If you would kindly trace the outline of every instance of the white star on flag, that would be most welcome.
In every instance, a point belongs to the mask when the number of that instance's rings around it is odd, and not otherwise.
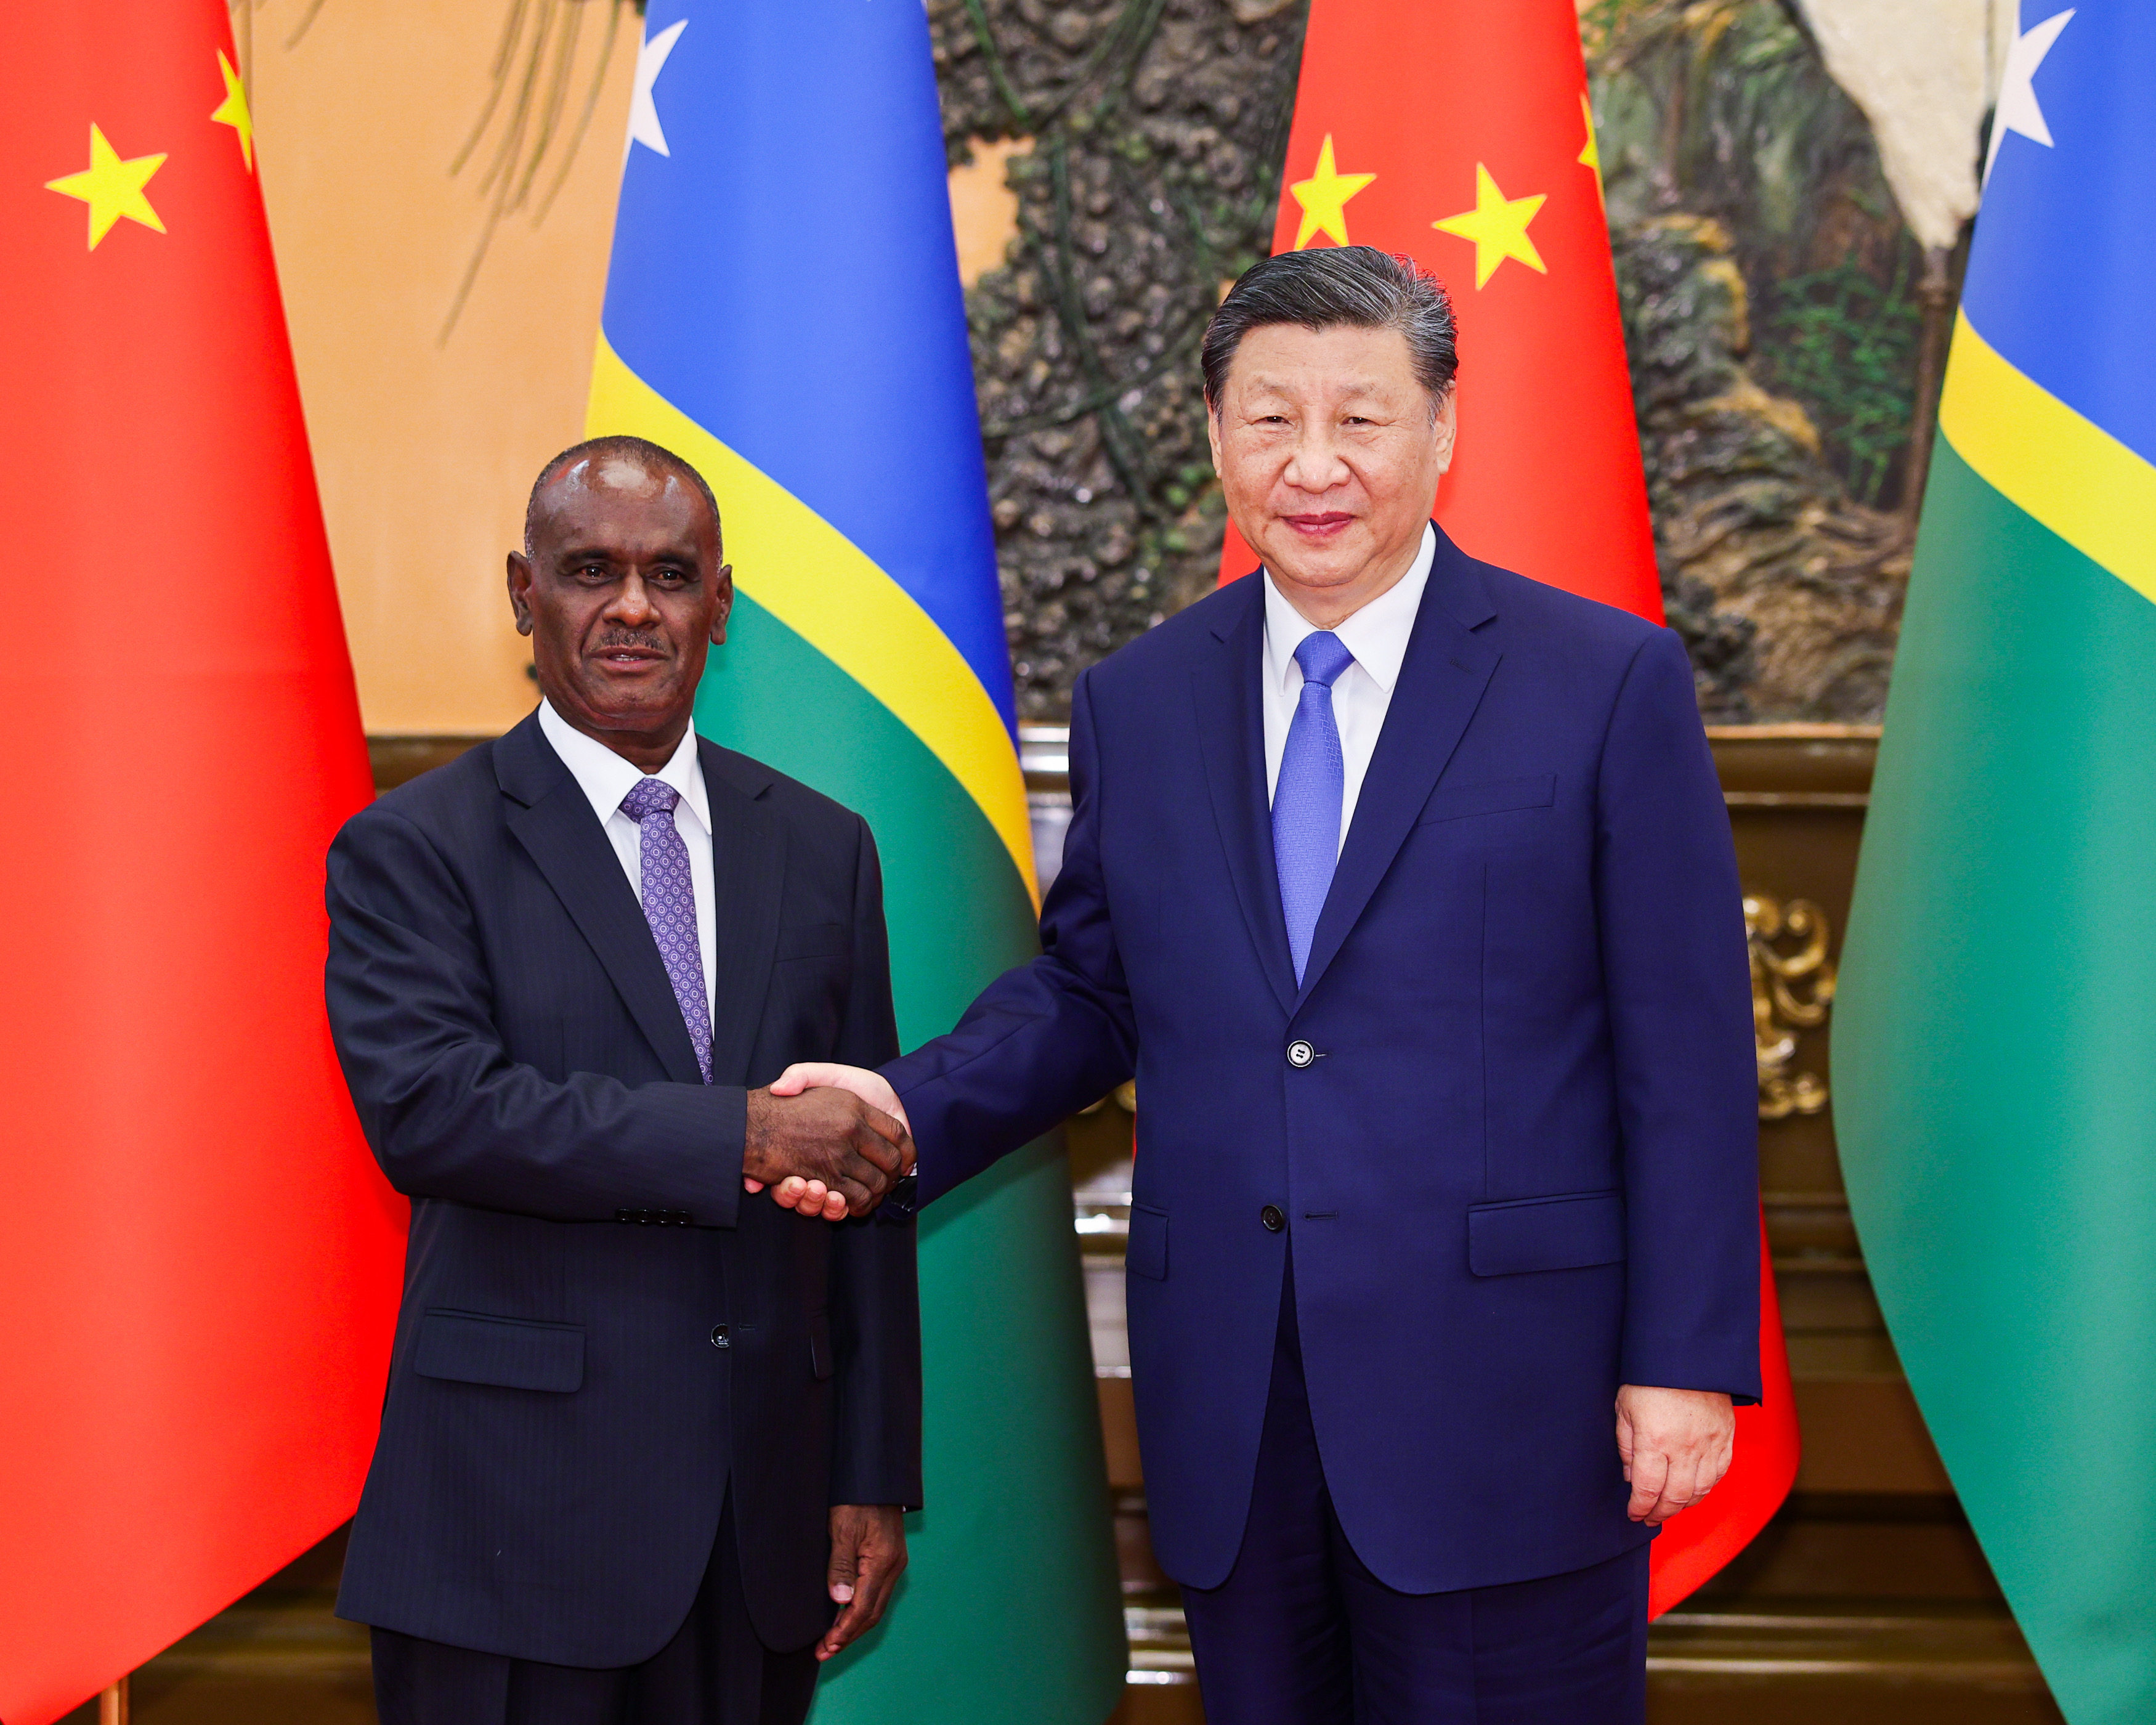
[[[652,89],[688,20],[680,19],[654,37],[644,41],[639,47],[629,114],[628,147],[640,142],[663,157],[671,156],[655,105]]]
[[[2025,32],[2019,32],[2008,54],[1993,124],[1984,177],[1986,183],[2005,137],[2012,131],[2050,148],[2055,143],[2033,87],[2033,77],[2061,33],[2076,13],[2071,8],[2041,22]]]

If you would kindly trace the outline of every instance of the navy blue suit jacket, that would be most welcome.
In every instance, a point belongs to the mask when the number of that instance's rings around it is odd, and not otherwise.
[[[1678,638],[1630,615],[1470,559],[1440,532],[1436,559],[1299,988],[1293,976],[1273,861],[1261,738],[1262,588],[1253,576],[1209,597],[1089,670],[1075,690],[1070,749],[1074,815],[1043,922],[1044,955],[993,983],[952,1033],[886,1068],[911,1116],[926,1202],[1135,1072],[1140,1105],[1127,1284],[1132,1374],[1154,1543],[1172,1577],[1204,1588],[1227,1577],[1245,1525],[1288,1251],[1316,1430],[1338,1516],[1359,1557],[1387,1584],[1415,1593],[1499,1584],[1593,1564],[1650,1537],[1628,1520],[1611,1404],[1620,1383],[1758,1394],[1756,1096],[1746,945],[1731,834]]]
[[[912,1229],[803,1219],[742,1190],[747,1091],[802,1059],[875,1062],[896,1052],[880,874],[866,824],[836,803],[731,750],[700,744],[712,819],[717,932],[712,1070],[706,1086],[642,909],[588,801],[533,720],[386,796],[346,824],[328,856],[330,1023],[363,1127],[391,1183],[413,1199],[406,1279],[380,1437],[353,1531],[338,1609],[346,1617],[452,1645],[556,1664],[619,1667],[655,1654],[685,1616],[710,1560],[731,1476],[746,1598],[758,1632],[775,1649],[803,1646],[829,1625],[827,1508],[836,1502],[920,1504],[919,1344]]]

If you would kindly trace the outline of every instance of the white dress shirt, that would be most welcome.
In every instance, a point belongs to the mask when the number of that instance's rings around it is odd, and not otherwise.
[[[639,768],[601,742],[573,728],[542,698],[538,714],[541,730],[588,798],[641,905],[641,830],[638,823],[619,810],[622,801],[646,775]],[[692,725],[668,762],[654,774],[680,793],[673,819],[687,850],[708,1013],[713,1011],[716,955],[715,885],[710,805]]]
[[[1344,776],[1340,834],[1343,847],[1365,777],[1385,719],[1436,551],[1435,530],[1426,526],[1419,555],[1404,576],[1387,592],[1362,607],[1333,630],[1355,660],[1332,684],[1331,697],[1342,752]],[[1263,673],[1263,731],[1269,805],[1276,791],[1285,746],[1305,678],[1293,654],[1305,638],[1317,630],[1279,591],[1269,570],[1264,575],[1265,624]]]

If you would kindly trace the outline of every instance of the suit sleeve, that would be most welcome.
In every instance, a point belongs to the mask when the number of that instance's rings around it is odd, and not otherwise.
[[[989,984],[952,1031],[884,1069],[906,1106],[918,1153],[919,1203],[940,1196],[1108,1092],[1133,1074],[1137,1043],[1135,1019],[1110,916],[1100,845],[1101,773],[1088,671],[1074,690],[1070,752],[1073,811],[1060,870],[1047,899],[1041,925],[1043,953]]]
[[[921,1369],[914,1226],[878,1216],[841,1223],[835,1227],[831,1263],[831,1318],[836,1357],[834,1439],[829,1501],[834,1504],[895,1504],[914,1509],[921,1507]],[[880,864],[872,835],[865,822],[860,824],[854,907],[853,986],[835,1058],[849,1065],[875,1067],[894,1058],[898,1049]]]
[[[326,897],[331,924],[325,993],[336,1046],[364,1132],[390,1183],[404,1194],[562,1221],[616,1220],[618,1210],[668,1211],[700,1225],[734,1226],[739,1204],[746,1125],[746,1091],[737,1087],[660,1083],[633,1087],[605,1076],[578,1072],[559,1082],[509,1057],[493,1023],[490,978],[463,887],[435,847],[412,822],[377,805],[353,817],[330,850]]]
[[[1664,629],[1636,654],[1615,701],[1602,754],[1597,803],[1596,886],[1604,980],[1613,1043],[1628,1229],[1627,1293],[1621,1380],[1636,1385],[1726,1392],[1745,1402],[1758,1399],[1759,1269],[1756,1063],[1752,1045],[1748,961],[1731,827],[1698,715],[1690,667],[1678,637]]]

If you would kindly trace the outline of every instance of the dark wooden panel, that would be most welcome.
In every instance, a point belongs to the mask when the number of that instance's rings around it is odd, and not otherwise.
[[[483,735],[416,737],[370,737],[367,741],[374,785],[377,794],[401,785],[424,772],[449,762],[477,744],[491,739]]]
[[[1104,1434],[1109,1482],[1113,1488],[1141,1491],[1143,1482],[1132,1407],[1131,1382],[1129,1377],[1101,1375],[1096,1380]]]
[[[1905,1382],[1896,1377],[1822,1376],[1799,1377],[1795,1384],[1804,1450],[1797,1485],[1800,1490],[1831,1492],[1931,1493],[1950,1499],[1953,1488]]]

